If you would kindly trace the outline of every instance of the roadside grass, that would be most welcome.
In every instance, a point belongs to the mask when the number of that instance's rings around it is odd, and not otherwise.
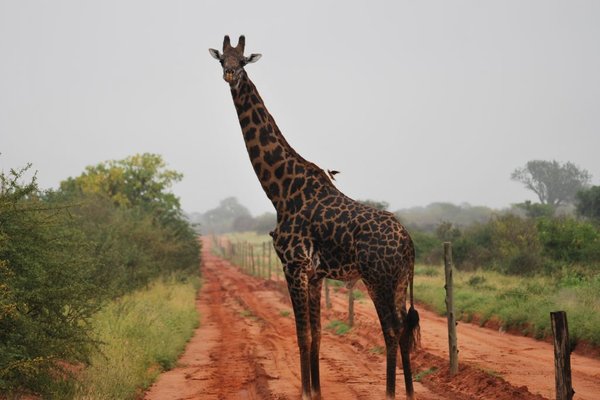
[[[459,319],[469,322],[476,320],[481,326],[492,320],[498,323],[502,328],[518,330],[524,334],[538,338],[551,336],[550,312],[562,310],[567,312],[570,334],[572,345],[582,340],[597,346],[600,345],[600,275],[589,277],[574,277],[567,272],[558,277],[535,276],[531,277],[509,276],[490,271],[480,271],[468,272],[456,270],[453,272],[455,313]],[[415,269],[415,298],[441,315],[445,315],[444,268],[418,265]]]
[[[358,289],[354,289],[352,292],[355,300],[361,300],[365,299],[365,295],[364,292]]]
[[[232,233],[229,233],[224,236],[228,237],[232,242],[248,242],[252,244],[257,246],[262,244],[263,242],[267,242],[272,243],[272,238],[267,234],[260,234],[256,232],[236,232]]]
[[[436,367],[432,367],[427,369],[426,369],[419,372],[414,376],[414,381],[419,382],[421,382],[423,378],[436,372],[438,368]]]
[[[184,279],[180,277],[154,281],[147,289],[136,291],[110,303],[97,313],[93,320],[94,334],[101,343],[97,351],[91,356],[91,364],[79,374],[75,399],[92,399],[96,400],[113,399],[133,399],[138,398],[143,389],[147,388],[160,373],[175,366],[176,361],[198,324],[198,317],[195,307],[196,292],[200,286],[199,278]]]
[[[332,330],[335,334],[339,335],[343,335],[347,333],[351,328],[350,327],[346,322],[338,320],[333,320],[327,324],[326,329]]]
[[[585,341],[600,347],[600,275],[582,277],[571,271],[564,270],[557,276],[537,276],[529,277],[504,275],[496,272],[479,270],[470,272],[454,270],[455,311],[459,319],[466,322],[477,321],[481,326],[492,320],[505,330],[515,330],[533,337],[542,338],[551,336],[550,311],[563,310],[567,312],[571,342]],[[416,265],[415,270],[415,298],[441,315],[445,315],[444,267],[428,265]],[[227,236],[233,243],[247,241],[255,246],[255,255],[263,242],[271,243],[271,237],[266,234],[258,234],[253,232],[227,234]],[[345,285],[342,281],[329,280],[330,287],[336,292]],[[279,261],[273,255],[273,262],[280,268]],[[361,298],[361,294],[355,293],[355,298]]]

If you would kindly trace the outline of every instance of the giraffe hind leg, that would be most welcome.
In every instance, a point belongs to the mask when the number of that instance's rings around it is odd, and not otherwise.
[[[412,376],[410,357],[411,344],[413,341],[413,326],[411,326],[411,322],[409,317],[406,313],[402,313],[403,321],[402,331],[399,339],[401,357],[407,399],[411,400],[414,399],[414,390]],[[411,306],[411,311],[417,312]],[[417,315],[417,324],[418,322],[418,313]]]
[[[414,399],[414,390],[412,376],[410,357],[410,352],[416,348],[419,341],[419,315],[412,303],[412,292],[411,295],[411,305],[408,313],[406,310],[406,288],[397,291],[396,304],[396,309],[400,314],[400,318],[402,322],[402,327],[399,339],[400,349],[407,399]]]
[[[323,280],[317,280],[309,282],[309,306],[311,333],[310,363],[311,381],[311,392],[313,400],[321,400],[319,365],[319,356],[321,332],[320,309],[321,294],[322,284]]]
[[[297,340],[300,354],[300,366],[302,390],[302,400],[311,400],[310,352],[311,344],[309,310],[309,298],[308,277],[302,272],[300,268],[293,268],[286,265],[285,274],[292,303],[296,325]]]
[[[386,290],[375,291],[369,290],[369,292],[374,294],[373,299],[380,322],[386,346],[386,400],[395,399],[396,368],[397,364],[398,347],[401,330],[400,320],[396,311],[393,298],[388,298],[384,295],[380,297],[382,293],[390,293]],[[380,292],[380,296],[376,295]]]

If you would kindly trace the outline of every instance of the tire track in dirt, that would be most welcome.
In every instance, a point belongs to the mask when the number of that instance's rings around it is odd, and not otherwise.
[[[147,400],[168,399],[270,399],[284,400],[300,398],[299,360],[294,321],[287,290],[282,282],[267,281],[246,275],[226,261],[211,254],[209,241],[205,239],[203,247],[203,272],[204,284],[197,301],[201,322],[176,368],[163,374],[144,396]],[[542,399],[539,393],[552,398],[554,377],[551,345],[467,324],[459,324],[459,339],[461,367],[458,375],[451,380],[447,378],[447,339],[445,335],[446,320],[420,308],[423,348],[417,352],[414,362],[416,372],[437,368],[435,372],[415,383],[416,396],[422,400],[447,399]],[[321,377],[323,398],[328,400],[347,399],[379,399],[385,396],[385,357],[381,352],[383,341],[375,311],[367,298],[356,303],[355,327],[346,335],[338,336],[324,328],[321,345]],[[575,399],[594,399],[600,391],[600,361],[589,359],[591,363],[573,358]],[[333,309],[323,308],[323,328],[332,319],[346,320],[347,299],[344,289],[332,294]],[[398,369],[397,398],[404,398],[403,372]],[[544,349],[534,355],[539,345],[551,346],[547,356]],[[539,370],[543,370],[539,379],[535,378]]]
[[[459,352],[459,361],[461,368],[474,369],[484,374],[475,374],[471,388],[475,393],[477,387],[484,386],[481,382],[487,382],[490,377],[500,377],[513,386],[546,398],[555,398],[554,357],[553,344],[529,338],[502,332],[468,323],[459,322],[457,329]],[[440,371],[425,379],[425,383],[433,381],[454,385],[447,378],[438,375],[447,373],[446,362],[448,352],[447,331],[447,320],[422,307],[418,307],[421,319],[422,347],[416,358],[417,365],[424,369],[436,366]],[[589,400],[600,400],[600,360],[574,353],[571,356],[572,382],[576,393],[574,399]],[[369,299],[355,303],[355,311],[357,315],[357,326],[372,325],[372,321],[376,321],[376,311]],[[334,296],[333,312],[338,319],[345,318],[347,305],[346,291],[342,289],[338,295]],[[376,341],[380,332],[376,331],[371,336]],[[466,383],[454,382],[461,387]]]
[[[154,385],[145,393],[144,400],[191,399],[274,399],[278,400],[299,399],[300,392],[299,360],[294,321],[289,301],[282,291],[282,285],[247,276],[224,260],[210,254],[210,244],[205,240],[203,248],[203,272],[204,284],[197,301],[198,308],[201,315],[201,323],[187,347],[176,368],[161,375]],[[342,338],[324,330],[321,346],[321,373],[323,399],[379,399],[384,397],[385,387],[385,361],[383,356],[357,353],[356,347]],[[431,393],[417,383],[420,400],[435,400],[444,398]],[[397,390],[401,395],[404,390],[400,376]]]

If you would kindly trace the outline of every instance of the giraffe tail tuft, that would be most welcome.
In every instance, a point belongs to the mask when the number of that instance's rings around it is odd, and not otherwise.
[[[413,280],[414,274],[411,274],[409,283],[410,289],[410,307],[407,314],[405,321],[406,329],[409,336],[409,349],[412,351],[416,350],[420,345],[420,327],[419,322],[420,318],[418,313],[414,306],[414,299]]]
[[[411,305],[406,316],[405,323],[406,328],[405,328],[408,335],[409,349],[412,351],[416,350],[420,345],[420,327],[419,322],[420,318],[418,313],[416,309]]]

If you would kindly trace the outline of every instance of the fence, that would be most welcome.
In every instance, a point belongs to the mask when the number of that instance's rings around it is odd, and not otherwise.
[[[283,274],[283,268],[279,258],[275,255],[272,242],[268,241],[255,243],[247,241],[239,241],[233,242],[226,237],[222,236],[212,236],[213,251],[225,259],[240,267],[242,271],[250,275],[270,280],[279,281],[285,280]]]
[[[250,275],[274,281],[285,281],[281,262],[274,253],[272,242],[268,241],[254,243],[247,241],[231,242],[227,237],[219,236],[212,236],[213,250],[220,256],[239,266],[242,271]],[[556,383],[556,400],[571,400],[574,393],[571,383],[570,354],[566,313],[562,312],[552,312],[551,316],[554,340]],[[453,264],[451,243],[447,241],[444,245],[444,259],[446,279],[445,287],[448,324],[450,376],[458,374],[458,352],[456,328],[456,323],[453,306],[453,289],[452,270]],[[352,327],[354,320],[354,287],[350,286],[348,292],[348,325]],[[329,280],[325,279],[325,303],[327,308],[332,307],[329,292]]]

